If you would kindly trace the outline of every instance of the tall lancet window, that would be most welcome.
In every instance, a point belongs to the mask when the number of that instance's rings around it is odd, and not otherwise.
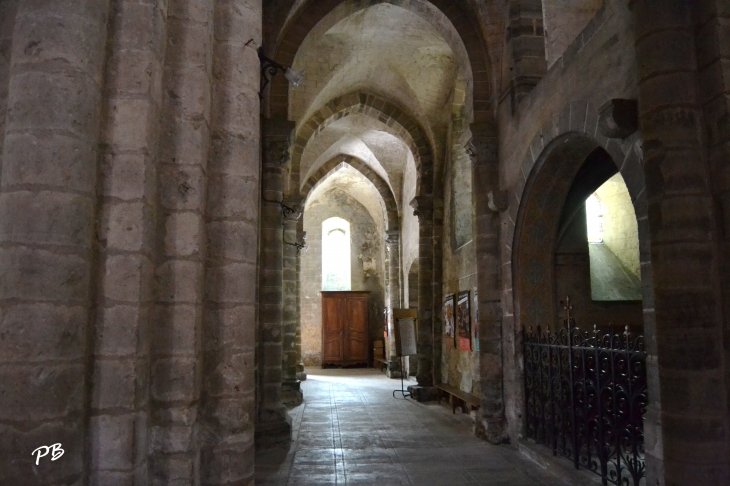
[[[351,291],[351,251],[350,224],[344,219],[337,217],[326,219],[322,224],[322,291]]]
[[[603,243],[604,239],[603,218],[604,208],[599,198],[594,194],[593,194],[587,198],[586,203],[587,230],[589,243]]]

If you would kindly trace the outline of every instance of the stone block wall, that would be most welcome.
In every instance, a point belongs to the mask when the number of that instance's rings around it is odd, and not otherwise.
[[[542,0],[543,23],[545,32],[545,50],[548,69],[561,57],[567,48],[591,20],[602,5],[604,0]]]
[[[413,214],[413,210],[410,204],[416,196],[417,174],[415,164],[409,161],[406,165],[403,186],[403,194],[401,204],[402,211],[401,234],[402,269],[404,269],[404,281],[403,286],[404,290],[409,288],[409,284],[407,272],[415,262],[416,266],[418,259],[419,223],[418,218]],[[414,281],[415,294],[411,300],[417,300],[417,289],[418,283]],[[409,154],[409,160],[413,156]],[[409,301],[408,297],[404,301]]]
[[[525,99],[515,107],[507,98],[499,105],[500,132],[499,136],[500,188],[506,192],[507,208],[501,215],[501,228],[502,326],[502,340],[504,348],[504,399],[509,435],[513,441],[520,437],[522,427],[523,389],[523,373],[521,351],[522,314],[529,304],[513,282],[514,273],[531,268],[517,261],[519,244],[515,230],[531,172],[543,162],[544,155],[561,134],[584,134],[602,144],[619,166],[634,157],[640,157],[638,135],[628,139],[608,140],[598,132],[598,107],[613,98],[635,99],[637,95],[637,73],[633,33],[625,27],[631,25],[632,17],[627,5],[618,1],[608,0],[597,14],[574,40]],[[548,322],[557,312],[557,297],[548,296],[549,302],[544,305],[548,312],[540,322]],[[538,284],[548,278],[552,269],[532,266],[533,277]],[[546,234],[533,243],[536,248],[549,248],[553,243]],[[650,265],[642,265],[642,276],[650,275]],[[645,245],[642,256],[642,263],[650,259]],[[559,213],[561,207],[553,205],[551,210]],[[632,176],[633,180],[627,179],[627,186],[639,177]],[[559,202],[554,196],[547,201]],[[532,220],[529,227],[538,228]],[[651,307],[651,301],[646,301],[645,306]],[[589,150],[582,155],[584,160]]]
[[[480,377],[479,354],[474,348],[474,332],[477,325],[474,314],[474,291],[477,286],[477,272],[476,249],[474,239],[474,219],[475,213],[471,188],[473,177],[472,160],[461,145],[455,144],[451,151],[451,156],[445,170],[444,190],[443,259],[443,276],[442,297],[453,293],[456,301],[459,291],[469,290],[472,333],[470,338],[472,351],[463,351],[459,349],[458,328],[454,330],[457,336],[448,337],[442,333],[440,373],[442,382],[479,396],[480,392]],[[438,311],[441,315],[440,319],[443,320],[443,305]]]
[[[341,217],[350,223],[351,245],[351,290],[371,290],[369,298],[369,315],[370,341],[383,339],[385,296],[385,248],[382,226],[376,224],[368,210],[359,202],[342,190],[332,190],[320,195],[315,194],[308,200],[304,214],[304,230],[307,234],[308,250],[302,254],[301,285],[301,301],[302,355],[305,366],[321,366],[321,331],[322,317],[321,300],[322,280],[322,222],[332,217]],[[362,265],[372,259],[375,270],[366,275]]]
[[[258,45],[261,41],[261,1],[117,0],[90,2],[71,0],[61,2],[0,2],[0,156],[3,172],[0,200],[2,343],[0,347],[0,429],[8,444],[0,461],[0,483],[9,485],[112,484],[253,484],[254,371],[260,158]],[[32,449],[60,442],[65,453],[57,463],[42,459],[36,467]]]
[[[9,81],[12,43],[18,0],[11,0],[0,3],[0,134],[4,134],[7,109],[8,85]],[[2,159],[4,140],[4,136],[0,135],[0,168],[2,168]]]
[[[591,265],[584,207],[582,208],[556,244],[555,254],[554,287],[558,300],[563,302],[568,295],[573,309],[571,313],[577,326],[588,333],[597,325],[600,330],[605,331],[610,327],[619,333],[624,332],[624,327],[628,325],[636,337],[643,332],[643,314],[641,302],[629,301],[603,301],[593,300],[594,289],[592,287]],[[545,322],[543,326],[550,325],[552,329],[558,329],[566,315],[562,305],[556,305],[556,314],[551,322]],[[611,286],[610,282],[604,284]]]
[[[605,210],[603,217],[604,242],[629,271],[639,278],[640,272],[638,227],[635,213],[631,198],[621,175],[617,173],[595,192]]]
[[[17,2],[14,24],[5,16],[0,23],[2,52],[0,70],[1,90],[7,97],[2,163],[3,176],[0,191],[0,304],[3,314],[0,347],[0,427],[4,445],[0,466],[0,483],[11,485],[82,484],[88,468],[86,449],[91,435],[88,425],[90,377],[88,344],[91,339],[95,293],[92,283],[96,265],[94,256],[98,149],[102,112],[102,88],[109,1],[92,2]],[[58,465],[48,461],[36,466],[32,452],[39,446],[62,442],[66,459]],[[0,14],[12,15],[13,5],[5,4]],[[11,49],[6,41],[12,36]]]

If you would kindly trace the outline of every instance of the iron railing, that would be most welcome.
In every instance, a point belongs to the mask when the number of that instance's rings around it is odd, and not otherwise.
[[[595,330],[586,333],[577,328],[570,314],[572,308],[568,297],[565,307],[567,315],[562,328],[554,333],[540,329],[523,331],[525,378],[527,437],[552,449],[554,455],[563,456],[573,461],[576,468],[584,468],[601,476],[604,485],[610,483],[623,486],[645,486],[645,472],[643,418],[647,403],[646,355],[643,336],[632,338],[628,330],[621,335],[610,330],[605,333]]]

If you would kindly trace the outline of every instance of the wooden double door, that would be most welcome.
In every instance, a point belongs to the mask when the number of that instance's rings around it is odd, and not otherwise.
[[[368,365],[369,355],[368,292],[362,291],[322,291],[322,366],[343,366]]]

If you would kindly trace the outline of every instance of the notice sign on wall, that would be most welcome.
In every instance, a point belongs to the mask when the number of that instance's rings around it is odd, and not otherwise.
[[[471,325],[470,302],[469,291],[463,291],[458,294],[457,309],[457,320],[459,344],[459,349],[463,351],[471,351]]]
[[[397,353],[400,356],[408,356],[417,354],[416,337],[414,318],[405,318],[403,319],[397,319],[395,333],[399,338],[396,343]]]

